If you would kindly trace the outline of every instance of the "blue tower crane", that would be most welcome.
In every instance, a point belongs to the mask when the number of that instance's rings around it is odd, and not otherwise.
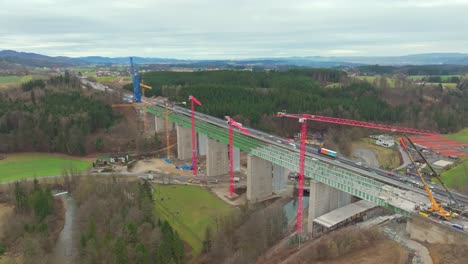
[[[140,89],[140,76],[139,72],[135,72],[134,68],[133,59],[134,58],[130,57],[131,70],[131,74],[133,86],[134,99],[136,103],[141,103],[141,99],[142,95]]]

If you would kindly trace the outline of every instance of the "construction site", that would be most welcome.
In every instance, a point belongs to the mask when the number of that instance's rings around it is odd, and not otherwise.
[[[131,103],[117,105],[113,107],[131,107],[137,113],[142,137],[150,137],[155,134],[163,142],[160,150],[134,154],[115,154],[95,163],[94,172],[114,172],[138,175],[147,180],[161,184],[177,184],[205,186],[226,202],[234,206],[259,203],[281,198],[294,200],[285,204],[285,210],[289,215],[289,224],[296,229],[290,233],[300,240],[313,240],[338,229],[359,223],[364,226],[385,226],[387,236],[400,243],[409,239],[436,243],[448,240],[466,244],[468,224],[467,197],[449,190],[423,154],[429,150],[444,157],[465,156],[465,145],[442,138],[434,132],[379,124],[314,115],[278,112],[278,118],[292,118],[299,121],[301,130],[297,139],[282,138],[253,129],[245,127],[227,115],[224,120],[196,112],[195,107],[203,104],[191,95],[187,102],[175,103],[163,98],[144,98],[144,90],[152,88],[139,82],[139,75],[134,69],[131,61],[134,95],[124,95],[123,100]],[[413,178],[395,171],[390,172],[363,164],[342,156],[335,151],[325,148],[316,140],[308,140],[307,122],[322,122],[382,130],[396,134],[397,144],[403,149],[410,160],[408,167],[412,168]],[[422,225],[435,226],[430,232],[420,232]],[[406,228],[394,230],[391,223],[406,224]],[[436,187],[427,183],[433,177],[440,182]],[[378,138],[378,145],[389,147],[388,138],[385,142]],[[418,246],[405,246],[411,251],[418,251]]]

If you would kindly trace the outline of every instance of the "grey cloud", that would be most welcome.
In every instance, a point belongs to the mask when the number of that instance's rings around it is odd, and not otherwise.
[[[90,0],[79,1],[69,0],[36,0],[8,1],[0,0],[0,49],[14,49],[56,55],[81,56],[86,55],[121,56],[135,55],[144,56],[186,58],[237,58],[326,55],[396,55],[425,52],[468,52],[468,35],[465,28],[468,23],[468,1],[454,0],[418,0],[408,1],[400,0],[384,1],[362,0],[349,1],[341,0],[326,1],[242,0],[233,1],[211,0],[148,0],[140,1],[102,0],[98,1]]]

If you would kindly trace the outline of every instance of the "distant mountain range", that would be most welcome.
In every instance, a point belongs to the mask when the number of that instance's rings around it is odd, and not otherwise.
[[[339,56],[329,57],[319,56],[297,57],[273,58],[258,58],[239,60],[184,60],[161,58],[134,57],[135,63],[142,64],[161,64],[184,65],[198,67],[202,67],[208,65],[221,67],[226,66],[234,67],[237,66],[252,66],[269,67],[292,66],[321,67],[329,68],[338,67],[349,67],[365,65],[393,65],[397,66],[402,65],[436,65],[441,64],[468,65],[468,54],[460,53],[431,53],[427,54],[418,54],[402,56]],[[77,66],[91,64],[128,64],[128,57],[117,57],[113,58],[107,57],[93,56],[74,58],[62,56],[54,57],[34,53],[20,52],[9,50],[4,50],[0,52],[0,65],[6,65],[10,64],[18,66],[31,67],[60,67]]]

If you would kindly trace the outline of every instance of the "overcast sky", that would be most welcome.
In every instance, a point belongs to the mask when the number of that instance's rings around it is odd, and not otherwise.
[[[262,57],[308,56],[320,55],[325,56],[350,56],[399,55],[438,52],[457,52],[468,53],[468,0],[255,0],[43,0],[0,0],[0,48],[40,53],[55,56],[62,55],[75,57],[92,55],[109,56],[138,56],[189,59],[232,59]]]

